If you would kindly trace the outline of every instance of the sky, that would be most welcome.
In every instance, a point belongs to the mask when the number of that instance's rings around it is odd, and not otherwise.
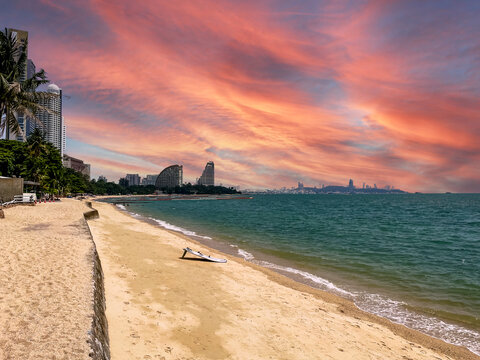
[[[0,26],[29,31],[29,56],[39,68],[45,69],[49,79],[63,89],[68,154],[90,163],[93,178],[103,174],[110,181],[117,181],[127,173],[156,174],[169,165],[184,165],[184,181],[196,181],[208,160],[215,162],[216,183],[250,189],[292,187],[300,180],[305,186],[346,185],[351,177],[360,188],[364,183],[381,187],[388,185],[408,191],[437,192],[480,192],[480,14],[480,1],[406,0],[357,1],[353,0],[254,1],[70,0],[0,0]]]

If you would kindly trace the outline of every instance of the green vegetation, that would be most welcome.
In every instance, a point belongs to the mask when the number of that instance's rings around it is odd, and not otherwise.
[[[62,196],[70,194],[121,195],[129,194],[144,195],[156,193],[154,185],[142,186],[128,186],[128,182],[123,178],[119,184],[102,180],[97,181],[93,178],[90,182],[87,177],[72,169],[63,166],[59,150],[45,140],[41,131],[37,128],[25,142],[10,140],[0,140],[0,176],[20,177],[41,184],[33,189],[40,196],[47,194]],[[170,189],[163,189],[165,193],[186,194],[232,194],[239,193],[233,188],[228,188],[221,186],[215,186],[193,185],[189,183]]]
[[[236,194],[241,193],[232,187],[229,188],[221,186],[215,186],[209,185],[211,186],[199,185],[192,185],[191,183],[187,183],[182,186],[177,186],[174,188],[167,189],[167,188],[163,189],[162,188],[163,192],[171,194],[173,193],[178,194]]]
[[[64,168],[59,150],[49,143],[44,140],[42,132],[37,128],[28,139],[26,143],[12,140],[0,140],[0,176],[22,177],[26,180],[36,182],[40,184],[35,190],[41,194],[45,194],[60,195],[68,193],[75,193],[84,192],[86,189],[85,183],[89,183],[82,175],[70,169]]]
[[[41,127],[42,125],[36,115],[40,111],[51,111],[39,104],[40,100],[48,98],[55,95],[45,92],[36,92],[38,86],[49,82],[43,69],[33,74],[31,78],[21,82],[21,77],[26,75],[27,61],[26,50],[28,44],[19,42],[15,36],[5,28],[5,31],[0,31],[0,135],[5,131],[7,135],[11,131],[22,136],[24,136],[18,122],[18,115],[22,114],[36,121]]]

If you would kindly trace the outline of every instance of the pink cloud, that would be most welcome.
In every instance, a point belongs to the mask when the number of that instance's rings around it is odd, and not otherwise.
[[[392,184],[410,190],[425,190],[431,185],[432,176],[436,176],[435,190],[458,189],[480,175],[477,166],[480,149],[480,108],[472,79],[453,82],[433,75],[450,68],[448,55],[433,59],[421,51],[435,41],[439,54],[448,53],[448,37],[434,22],[425,27],[425,32],[410,37],[386,28],[392,40],[379,31],[379,20],[394,14],[389,2],[374,1],[347,11],[344,2],[331,2],[316,13],[297,11],[276,11],[273,3],[243,2],[193,2],[145,1],[140,4],[123,1],[114,2],[94,0],[84,6],[89,11],[101,27],[103,37],[89,41],[68,42],[45,34],[32,43],[36,60],[78,103],[65,109],[70,138],[153,162],[160,167],[179,161],[192,168],[190,177],[194,178],[207,160],[214,160],[222,182],[260,187],[290,185],[304,178],[312,182],[345,183],[350,177],[360,182]],[[133,167],[91,158],[92,162],[101,168],[130,171]],[[454,23],[443,25],[460,36],[467,38]],[[75,19],[71,9],[62,9],[66,16]],[[438,40],[436,30],[447,37],[445,41]]]

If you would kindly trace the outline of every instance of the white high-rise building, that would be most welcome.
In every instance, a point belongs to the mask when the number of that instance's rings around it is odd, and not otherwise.
[[[60,150],[62,156],[63,156],[65,145],[65,132],[64,119],[62,115],[62,91],[56,84],[51,84],[47,87],[47,91],[55,96],[40,100],[40,105],[42,105],[51,111],[51,113],[44,111],[39,112],[37,115],[43,126],[41,127],[35,123],[35,127],[39,127],[45,134],[45,140],[53,144],[56,148]]]
[[[66,128],[65,119],[62,115],[62,145],[61,154],[63,158],[63,155],[66,151]]]

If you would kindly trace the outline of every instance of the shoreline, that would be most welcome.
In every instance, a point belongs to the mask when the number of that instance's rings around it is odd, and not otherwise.
[[[359,309],[353,302],[324,291],[313,288],[259,265],[248,262],[241,258],[227,254],[223,255],[231,262],[236,263],[242,267],[247,267],[257,272],[259,272],[267,276],[268,280],[297,292],[311,295],[317,300],[329,303],[339,308],[340,313],[351,318],[374,323],[383,327],[409,341],[412,341],[425,347],[459,359],[479,359],[479,357],[462,347],[450,344],[399,324],[396,324],[386,319],[373,314],[368,313]],[[108,206],[113,208],[115,212],[123,214],[129,218],[142,224],[147,227],[151,226],[160,232],[165,232],[170,234],[177,238],[180,242],[184,241],[189,242],[204,249],[207,245],[202,242],[191,238],[183,234],[165,229],[159,228],[158,224],[153,224],[134,217],[126,211],[122,211],[112,204],[102,203],[101,207]],[[217,250],[207,248],[206,251],[215,253]],[[108,294],[107,296],[107,310],[108,308]]]
[[[470,335],[469,344],[475,344],[476,334],[478,334],[478,329],[466,325],[453,319],[446,319],[433,316],[428,312],[415,308],[401,300],[394,300],[394,294],[380,294],[369,292],[369,288],[342,286],[337,284],[342,284],[340,278],[333,276],[337,281],[322,276],[324,275],[303,270],[287,260],[264,254],[256,250],[244,249],[223,240],[214,239],[209,236],[197,234],[193,231],[164,221],[132,212],[124,204],[114,203],[115,209],[131,216],[138,220],[160,228],[173,234],[187,238],[198,244],[231,256],[244,261],[267,269],[301,284],[332,294],[351,302],[360,310],[399,325],[439,340],[451,345],[463,347],[477,356],[480,354],[474,352],[464,345],[448,341],[449,335],[451,339],[454,331],[460,331]],[[365,296],[380,297],[382,302],[378,304],[367,303],[367,307],[362,302],[356,303],[357,296],[363,301]],[[415,322],[423,325],[415,328]],[[396,306],[395,310],[391,310],[391,306]],[[436,329],[436,333],[430,329]],[[424,329],[429,329],[430,333]],[[452,327],[456,329],[451,331]]]

